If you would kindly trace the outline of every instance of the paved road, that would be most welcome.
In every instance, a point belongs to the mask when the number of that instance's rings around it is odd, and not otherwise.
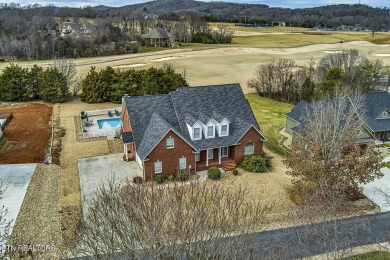
[[[337,247],[340,250],[364,245],[384,242],[390,240],[390,212],[386,212],[377,214],[354,217],[338,220],[335,222],[327,222],[311,225],[300,226],[269,231],[261,232],[256,235],[256,246],[253,251],[253,255],[260,256],[272,256],[272,258],[291,259],[306,257],[334,251]]]
[[[352,217],[332,222],[326,222],[310,225],[306,225],[261,232],[252,234],[254,241],[254,247],[249,249],[246,253],[250,252],[253,259],[294,259],[312,256],[335,251],[336,247],[339,250],[388,241],[390,237],[390,212],[381,213],[363,216]],[[130,259],[123,256],[119,255],[114,259]],[[74,258],[79,260],[90,259],[84,257]],[[224,238],[228,240],[233,238]]]

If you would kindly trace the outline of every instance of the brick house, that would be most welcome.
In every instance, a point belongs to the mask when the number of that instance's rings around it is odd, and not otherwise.
[[[173,40],[173,39],[172,35],[165,30],[160,28],[155,28],[146,34],[142,34],[141,37],[144,41],[146,46],[151,47],[168,47],[172,46]]]
[[[144,96],[129,96],[125,95],[122,99],[122,115],[123,129],[122,136],[124,148],[124,160],[135,160],[143,172],[143,178],[147,180],[153,179],[156,174],[175,174],[179,169],[183,169],[192,174],[198,171],[207,169],[212,166],[223,167],[227,165],[234,167],[248,154],[263,154],[263,143],[266,139],[261,132],[256,120],[239,84],[227,84],[223,85],[196,87],[186,87],[180,88],[167,94]]]

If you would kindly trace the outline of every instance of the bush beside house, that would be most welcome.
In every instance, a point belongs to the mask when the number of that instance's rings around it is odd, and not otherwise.
[[[264,152],[262,156],[256,155],[249,155],[245,156],[243,162],[241,163],[241,167],[248,171],[253,172],[265,172],[270,168],[272,164],[271,159],[272,161],[272,157],[268,156]]]
[[[208,176],[208,178],[215,180],[217,180],[221,178],[221,171],[216,167],[210,167],[207,172]]]

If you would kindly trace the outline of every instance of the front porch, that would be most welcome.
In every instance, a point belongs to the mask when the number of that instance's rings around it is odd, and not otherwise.
[[[199,171],[207,170],[211,167],[215,166],[216,167],[221,167],[224,171],[228,171],[233,169],[237,167],[237,164],[232,158],[228,157],[223,157],[225,158],[221,158],[221,163],[219,163],[219,159],[209,159],[208,162],[208,167],[206,161],[198,161],[196,166],[196,170]]]

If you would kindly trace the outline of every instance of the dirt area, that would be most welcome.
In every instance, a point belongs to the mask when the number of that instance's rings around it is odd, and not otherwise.
[[[107,140],[103,140],[87,142],[78,142],[76,138],[76,133],[74,120],[74,116],[79,114],[82,111],[94,110],[111,108],[119,106],[112,103],[92,104],[88,104],[80,101],[80,99],[73,99],[72,101],[61,104],[55,104],[53,110],[53,117],[55,121],[55,132],[60,132],[62,137],[56,138],[60,145],[56,148],[59,152],[59,162],[61,171],[61,175],[59,183],[60,207],[63,212],[61,216],[61,221],[64,239],[68,243],[72,244],[74,237],[74,233],[81,218],[81,203],[80,182],[78,172],[78,159],[83,158],[111,154],[107,144]]]
[[[49,165],[45,164],[38,164],[32,178],[25,196],[10,239],[11,244],[20,245],[46,245],[52,248],[46,251],[32,252],[31,254],[38,259],[58,259],[55,255],[57,254],[62,242],[60,220],[59,194],[58,187],[60,172],[59,166],[53,164]],[[28,253],[20,251],[18,255],[14,255],[15,259],[20,259]]]
[[[51,132],[50,127],[50,120],[52,112],[52,107],[49,105],[41,103],[14,103],[16,104],[4,105],[0,105],[0,112],[13,113],[13,118],[5,129],[4,134],[3,142],[0,148],[0,164],[34,163],[43,162],[45,154],[49,146]]]

